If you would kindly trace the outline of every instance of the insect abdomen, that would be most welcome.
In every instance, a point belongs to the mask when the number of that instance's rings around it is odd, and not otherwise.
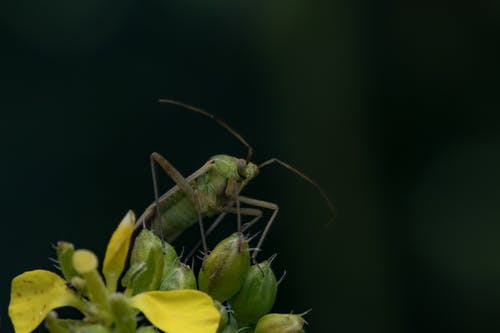
[[[165,239],[170,242],[174,240],[185,230],[197,222],[198,218],[198,215],[194,206],[191,200],[185,196],[182,197],[166,209],[161,209],[160,213],[162,217],[161,223],[163,228],[163,235]],[[155,221],[155,225],[159,225],[157,221]]]

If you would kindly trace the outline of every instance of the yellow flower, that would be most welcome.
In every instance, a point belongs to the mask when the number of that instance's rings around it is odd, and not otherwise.
[[[124,314],[132,314],[132,326],[136,325],[137,309],[154,325],[161,330],[170,333],[216,333],[221,315],[215,307],[213,300],[209,295],[197,290],[153,291],[142,292],[132,297],[127,297],[116,291],[118,280],[125,266],[135,222],[135,215],[129,211],[113,234],[108,244],[102,270],[106,281],[106,285],[97,270],[98,264],[97,258],[92,252],[85,250],[76,250],[72,257],[72,264],[85,288],[85,296],[69,287],[67,281],[52,272],[41,270],[28,271],[14,278],[12,283],[9,315],[13,323],[16,333],[30,333],[42,322],[53,309],[65,306],[75,307],[86,316],[86,321],[99,323],[107,327],[125,325],[130,328],[130,320]]]

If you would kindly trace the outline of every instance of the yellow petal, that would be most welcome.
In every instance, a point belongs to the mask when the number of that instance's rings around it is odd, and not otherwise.
[[[163,331],[170,333],[215,333],[218,327],[220,318],[219,311],[215,308],[213,299],[205,293],[195,290],[177,290],[173,291],[152,291],[141,293],[130,299],[132,306],[140,310],[148,319],[151,323]]]
[[[43,320],[50,311],[56,308],[69,305],[74,306],[80,302],[79,297],[70,289],[66,285],[66,281],[57,275],[51,272],[43,270],[29,271],[17,276],[12,280],[11,297],[9,307],[9,315],[12,321],[16,333],[28,333],[33,331]]]
[[[109,290],[116,291],[117,283],[118,279],[124,268],[128,253],[130,244],[130,240],[134,229],[135,217],[133,212],[130,210],[122,220],[117,228],[114,232],[108,244],[103,265],[103,272]]]

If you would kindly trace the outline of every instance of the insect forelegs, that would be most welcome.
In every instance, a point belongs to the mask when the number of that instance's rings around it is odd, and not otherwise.
[[[256,247],[252,253],[251,257],[253,264],[256,264],[256,257],[268,233],[277,215],[279,210],[279,206],[273,203],[256,199],[240,196],[240,202],[246,204],[251,205],[256,207],[269,209],[273,211],[273,212],[266,225],[262,234]]]

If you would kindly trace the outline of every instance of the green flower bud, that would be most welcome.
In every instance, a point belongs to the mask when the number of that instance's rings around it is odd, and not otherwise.
[[[235,294],[240,289],[246,273],[250,265],[248,242],[241,233],[235,233],[230,236],[219,243],[214,249],[206,258],[200,270],[198,277],[198,281],[199,289],[205,292],[222,303]]]
[[[139,328],[138,328],[136,333],[157,333],[158,331],[152,326],[143,326]]]
[[[181,263],[177,263],[167,271],[167,275],[163,277],[160,285],[159,290],[168,290],[191,289],[196,289],[196,279],[194,274],[190,267]]]
[[[221,317],[220,319],[219,326],[219,330],[223,327],[224,327],[228,324],[230,317],[227,308],[223,304],[216,300],[214,300],[214,304],[217,309],[219,312]]]
[[[74,277],[79,275],[74,268],[72,260],[74,251],[75,251],[73,244],[66,242],[57,242],[56,250],[58,262],[65,280],[70,281]]]
[[[157,247],[161,247],[162,244],[160,239],[149,230],[144,228],[135,239],[133,248],[130,259],[130,264],[133,265],[147,261],[150,252],[152,248]]]
[[[179,260],[178,256],[174,248],[167,242],[163,242],[163,271],[162,278],[166,276],[168,274],[170,269],[171,269],[177,265]]]
[[[157,290],[160,284],[161,278],[163,274],[164,258],[162,251],[162,245],[161,240],[150,231],[144,228],[137,237],[135,241],[130,260],[130,267],[122,279],[122,285],[127,288],[127,293],[134,295],[146,291],[153,290]]]
[[[229,321],[223,326],[219,326],[219,327],[216,333],[237,333],[238,331],[238,326],[236,321],[234,317],[233,316],[229,316]]]
[[[254,333],[254,328],[250,327],[244,327],[240,329],[239,328],[238,333]]]
[[[263,316],[257,323],[254,333],[302,333],[304,332],[303,328],[305,321],[300,315],[288,314],[279,314],[274,313]]]
[[[239,324],[242,325],[255,324],[260,318],[271,310],[275,301],[278,287],[276,279],[268,261],[263,262],[252,266],[248,270],[241,288],[229,301],[230,305]]]
[[[237,326],[233,325],[226,325],[222,330],[220,329],[216,332],[219,333],[237,333],[238,331]]]
[[[85,281],[82,277],[76,276],[69,281],[71,285],[71,287],[74,287],[80,294],[88,297],[88,292],[87,285]]]
[[[145,265],[148,259],[150,253],[154,247],[161,247],[161,241],[148,230],[143,228],[140,233],[135,239],[133,248],[131,253],[130,260],[129,268],[123,278],[121,282],[124,287],[130,287],[132,277],[136,275]]]
[[[58,319],[56,313],[52,311],[48,315],[45,322],[46,327],[50,333],[111,333],[111,331],[105,327],[101,325],[88,323],[81,320],[65,319]]]
[[[100,325],[88,325],[88,326],[80,328],[81,329],[73,331],[70,333],[111,333],[111,330],[107,328]]]
[[[109,299],[111,310],[114,320],[115,327],[117,332],[124,333],[136,333],[136,314],[135,310],[131,307],[124,295],[119,293],[114,294],[110,295]]]
[[[131,255],[131,262],[138,262],[146,260],[151,247],[158,246],[163,246],[164,261],[167,266],[174,264],[178,257],[174,247],[167,242],[162,243],[161,239],[148,229],[143,229],[137,237],[134,243],[134,248]]]

